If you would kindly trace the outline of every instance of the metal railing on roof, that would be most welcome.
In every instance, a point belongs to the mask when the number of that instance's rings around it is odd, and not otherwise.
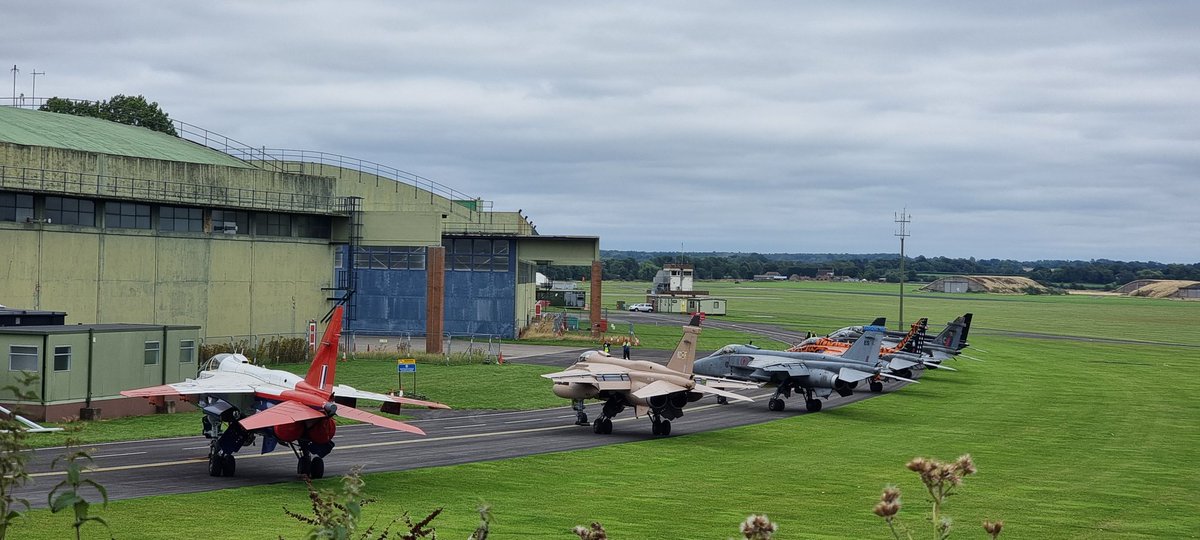
[[[141,201],[170,202],[190,205],[201,204],[243,209],[328,214],[341,214],[345,212],[343,198],[339,197],[208,185],[195,183],[133,178],[107,175],[0,165],[0,188],[75,196],[90,196]]]
[[[484,212],[483,207],[491,209],[491,202],[470,196],[428,178],[393,167],[367,160],[321,151],[255,147],[182,121],[172,120],[180,137],[273,171],[289,173],[309,174],[303,165],[311,164],[352,170],[408,185],[430,194],[429,203],[437,206],[439,197],[446,202],[445,208],[456,214],[470,216],[472,212]]]

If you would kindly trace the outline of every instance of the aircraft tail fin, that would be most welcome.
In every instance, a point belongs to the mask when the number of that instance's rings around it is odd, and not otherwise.
[[[960,344],[959,349],[963,348],[969,345],[967,341],[970,328],[973,316],[973,313],[965,313],[963,317],[964,326],[963,327],[960,338]]]
[[[873,364],[878,360],[880,347],[884,333],[876,331],[866,331],[842,355],[844,359],[871,363]]]
[[[683,337],[674,352],[666,367],[673,370],[688,374],[692,373],[698,338],[700,331],[700,314],[693,315],[688,325],[683,327]]]
[[[334,310],[319,344],[312,363],[305,377],[305,382],[321,390],[331,392],[335,382],[335,375],[337,364],[337,354],[342,325],[343,306],[338,306]]]
[[[875,326],[886,327],[886,317],[877,317],[871,322],[870,326]]]
[[[912,324],[909,332],[897,345],[897,349],[909,352],[918,353],[922,352],[925,338],[926,340],[927,318],[921,318]]]
[[[953,321],[949,322],[937,336],[933,339],[933,343],[938,346],[956,350],[961,348],[960,345],[964,331],[964,317],[960,316]]]

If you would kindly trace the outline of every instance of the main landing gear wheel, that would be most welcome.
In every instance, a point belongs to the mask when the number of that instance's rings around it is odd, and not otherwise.
[[[656,436],[668,436],[671,431],[671,424],[669,420],[652,420],[652,434]]]
[[[728,400],[729,399],[724,396],[717,396],[716,400],[717,404],[721,405],[725,405],[728,404]]]
[[[784,400],[779,398],[771,398],[768,403],[768,409],[771,411],[783,411],[785,407]]]
[[[313,457],[309,467],[309,477],[312,479],[319,479],[323,477],[324,473],[324,465],[322,457]]]
[[[224,470],[224,460],[219,454],[214,452],[215,453],[210,453],[208,467],[210,476],[218,477],[221,476]]]
[[[236,468],[236,464],[234,456],[231,454],[226,454],[221,459],[222,468],[221,473],[223,476],[230,477],[234,476]]]
[[[870,391],[874,393],[881,393],[883,390],[883,383],[879,381],[871,381],[870,384]]]
[[[312,460],[311,456],[303,455],[298,459],[297,470],[297,475],[302,475],[309,474],[311,466]]]
[[[818,412],[822,409],[822,404],[821,400],[817,399],[807,399],[806,402],[806,406],[809,412]]]
[[[612,420],[606,417],[602,417],[596,419],[593,423],[593,431],[597,434],[612,434]]]

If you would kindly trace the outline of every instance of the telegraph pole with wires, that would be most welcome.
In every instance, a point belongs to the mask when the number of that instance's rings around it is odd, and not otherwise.
[[[904,296],[905,274],[904,264],[905,262],[905,238],[910,235],[907,226],[911,221],[911,215],[907,214],[906,207],[900,213],[895,215],[895,221],[898,225],[898,230],[893,234],[900,238],[900,284],[899,317],[899,329],[904,329]]]

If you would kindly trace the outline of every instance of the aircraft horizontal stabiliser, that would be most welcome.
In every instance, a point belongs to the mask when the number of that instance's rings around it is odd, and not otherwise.
[[[337,416],[403,432],[424,435],[422,430],[410,424],[354,408],[346,402],[359,399],[415,405],[433,408],[450,408],[439,403],[359,390],[345,385],[335,385],[338,346],[341,329],[343,308],[339,305],[334,311],[310,367],[304,376],[254,365],[242,354],[226,353],[214,355],[197,377],[182,382],[119,392],[125,396],[160,400],[167,396],[176,396],[195,403],[203,410],[203,435],[210,440],[208,469],[211,476],[233,476],[236,465],[234,455],[244,447],[255,444],[257,437],[261,437],[261,454],[271,452],[280,444],[289,447],[297,457],[297,473],[316,479],[324,475],[324,458],[333,450]]]

